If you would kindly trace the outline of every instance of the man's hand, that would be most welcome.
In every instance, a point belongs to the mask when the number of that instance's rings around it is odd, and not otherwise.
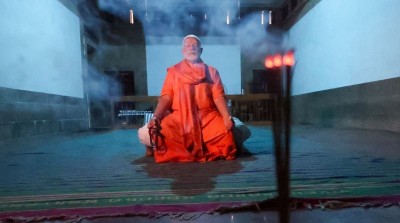
[[[172,101],[172,99],[170,95],[163,95],[158,99],[158,103],[156,108],[154,112],[153,118],[151,119],[147,125],[148,129],[153,128],[159,127],[159,125],[161,120],[165,115],[171,107]]]
[[[231,116],[224,116],[223,119],[225,125],[227,130],[232,130],[234,126],[234,122]]]
[[[225,97],[220,97],[216,99],[214,99],[214,101],[220,114],[222,115],[223,119],[225,125],[227,130],[229,130],[233,129],[234,125],[233,119],[232,118],[229,113],[229,112],[225,99]]]
[[[160,119],[155,116],[153,116],[153,118],[148,122],[147,127],[148,129],[155,128],[159,125],[160,121]]]

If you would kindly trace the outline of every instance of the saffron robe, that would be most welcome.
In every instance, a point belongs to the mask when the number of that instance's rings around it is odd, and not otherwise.
[[[166,162],[189,162],[198,161],[202,162],[220,159],[231,160],[235,158],[237,149],[234,140],[232,131],[226,129],[223,119],[214,102],[214,98],[225,97],[224,89],[218,71],[214,68],[202,62],[194,67],[190,66],[187,61],[184,60],[179,63],[169,68],[163,86],[160,96],[169,95],[172,99],[172,103],[171,108],[162,119],[160,124],[161,128],[161,144],[158,149],[154,152],[154,156],[157,163]]]

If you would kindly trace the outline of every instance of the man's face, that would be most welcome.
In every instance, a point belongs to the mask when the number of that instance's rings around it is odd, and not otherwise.
[[[188,37],[190,38],[185,39],[182,51],[184,58],[190,62],[195,62],[199,60],[202,52],[202,49],[197,40],[197,39]]]

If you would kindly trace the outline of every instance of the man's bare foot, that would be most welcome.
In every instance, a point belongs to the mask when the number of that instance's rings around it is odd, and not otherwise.
[[[146,146],[146,156],[150,157],[153,156],[154,156],[154,152],[152,148],[153,147]]]

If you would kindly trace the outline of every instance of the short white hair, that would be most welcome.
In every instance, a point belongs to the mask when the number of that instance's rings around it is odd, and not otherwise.
[[[199,38],[200,37],[195,36],[197,35],[191,34],[189,35],[188,35],[183,38],[182,45],[186,44],[185,43],[185,40],[189,38],[193,38],[197,40],[199,44],[199,46],[201,46],[201,42]]]

